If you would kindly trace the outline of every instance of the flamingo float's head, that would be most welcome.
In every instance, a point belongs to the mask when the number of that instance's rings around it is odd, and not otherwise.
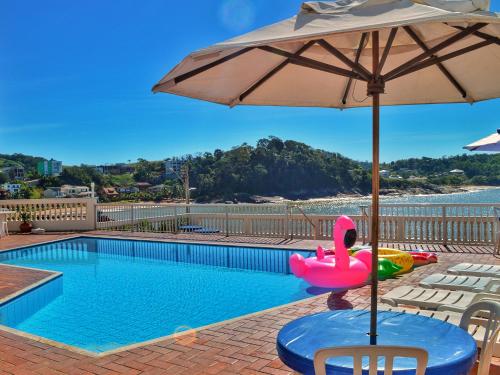
[[[347,249],[351,247],[355,244],[357,237],[356,227],[354,222],[350,217],[343,215],[337,219],[335,223],[334,236],[336,247],[338,242],[342,241],[342,245]]]

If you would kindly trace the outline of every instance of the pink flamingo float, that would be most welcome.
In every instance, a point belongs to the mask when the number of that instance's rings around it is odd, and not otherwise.
[[[336,221],[334,229],[334,235],[335,251],[334,255],[325,255],[325,251],[320,245],[316,252],[316,257],[305,258],[299,254],[293,254],[289,260],[292,272],[296,276],[303,279],[310,284],[314,286],[326,288],[350,288],[362,285],[366,282],[369,277],[371,270],[371,252],[367,250],[360,250],[353,256],[349,256],[347,249],[353,246],[357,236],[355,224],[348,216],[340,216]]]

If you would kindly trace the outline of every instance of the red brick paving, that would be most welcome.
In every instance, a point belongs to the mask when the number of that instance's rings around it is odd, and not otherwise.
[[[291,370],[282,363],[277,356],[275,348],[276,335],[281,327],[289,321],[303,315],[330,309],[349,308],[367,308],[369,304],[369,286],[347,292],[343,295],[322,295],[290,305],[209,327],[184,338],[170,338],[136,348],[97,357],[89,356],[0,330],[0,374],[190,374],[199,374],[226,375],[231,374],[280,375],[291,374]],[[418,281],[426,275],[437,272],[444,272],[450,265],[462,262],[473,261],[477,263],[495,263],[500,264],[500,260],[492,255],[473,255],[465,253],[441,253],[439,263],[422,267],[397,279],[387,280],[380,283],[380,294],[400,285],[417,285]],[[66,237],[54,235],[28,236],[12,235],[6,240],[0,240],[0,249],[57,239]],[[494,367],[491,374],[498,373],[499,367]]]
[[[54,273],[40,270],[34,270],[15,267],[0,265],[0,300],[34,284],[39,282],[54,274]]]

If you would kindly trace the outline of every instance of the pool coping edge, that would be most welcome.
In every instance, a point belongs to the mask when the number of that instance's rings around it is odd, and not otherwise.
[[[177,339],[181,341],[183,337],[197,332],[233,322],[242,319],[247,319],[251,317],[271,312],[278,309],[315,299],[323,295],[324,293],[317,295],[247,314],[183,331],[136,343],[123,346],[103,352],[94,352],[44,337],[19,330],[0,324],[0,330],[13,334],[38,342],[44,343],[54,347],[71,351],[80,354],[95,358],[99,358],[118,353],[154,344],[171,339]],[[53,273],[47,277],[20,290],[0,300],[0,306],[33,290],[54,279],[63,275],[61,272],[48,270],[41,270]],[[116,236],[106,236],[87,234],[75,234],[62,239],[46,241],[34,244],[1,250],[0,253],[5,252],[21,250],[27,248],[65,241],[78,238],[93,238],[116,239]],[[218,246],[222,246],[250,248],[263,248],[271,250],[310,251],[313,250],[295,249],[291,249],[272,247],[257,246],[257,244],[252,244],[253,246],[226,244],[218,244]],[[164,239],[162,240],[149,240],[150,242],[177,243],[183,243]],[[35,270],[39,271],[41,269],[5,264],[7,266]],[[121,238],[125,240],[149,241],[135,237],[137,238]],[[210,242],[206,245],[212,245]]]

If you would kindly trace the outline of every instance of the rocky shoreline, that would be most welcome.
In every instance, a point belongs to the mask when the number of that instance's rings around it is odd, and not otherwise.
[[[236,196],[232,203],[255,203],[259,204],[270,203],[278,203],[288,201],[301,202],[324,201],[324,200],[339,199],[366,198],[371,196],[355,192],[351,193],[339,193],[334,195],[328,194],[321,196],[318,192],[308,195],[307,192],[300,192],[295,199],[290,197],[274,196],[268,196],[246,195],[240,197]],[[380,196],[392,196],[394,197],[410,195],[425,195],[448,194],[472,192],[482,190],[486,190],[496,188],[495,186],[459,186],[437,185],[429,185],[425,187],[415,187],[404,189],[380,189]],[[217,202],[210,202],[213,203],[223,203],[219,201]]]

